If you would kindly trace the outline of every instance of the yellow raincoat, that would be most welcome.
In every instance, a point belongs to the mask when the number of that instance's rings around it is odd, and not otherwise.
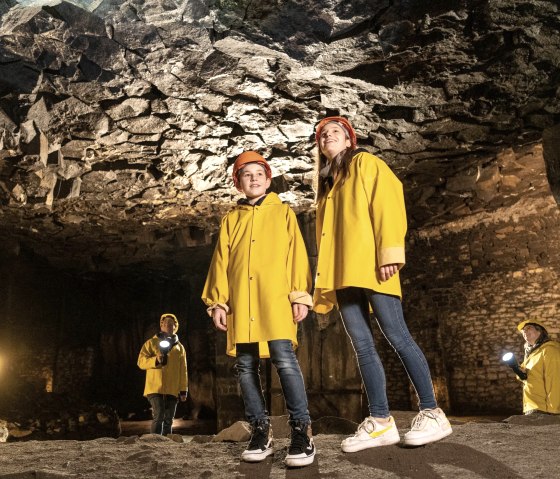
[[[560,343],[556,341],[547,341],[539,347],[531,352],[521,365],[525,370],[528,375],[527,379],[523,381],[523,412],[526,413],[533,410],[537,410],[549,413],[560,414]]]
[[[185,349],[181,343],[177,342],[168,353],[168,360],[166,366],[156,365],[156,356],[159,351],[159,344],[160,340],[156,334],[155,336],[145,342],[139,354],[137,363],[141,370],[146,370],[146,379],[145,383],[144,396],[151,394],[164,394],[176,396],[183,391],[187,391],[188,387],[186,355]]]
[[[259,357],[269,357],[268,340],[289,339],[297,347],[297,325],[293,322],[292,303],[299,303],[311,306],[311,278],[307,253],[295,214],[288,205],[282,203],[276,193],[269,193],[260,205],[238,205],[223,218],[218,239],[201,299],[211,308],[220,305],[227,310],[227,355],[236,356],[236,343],[259,343]]]
[[[317,205],[316,226],[318,257],[314,299],[314,310],[319,313],[328,313],[336,303],[336,290],[348,287],[359,287],[390,295],[401,296],[400,280],[398,272],[387,281],[381,282],[377,273],[379,266],[397,264],[401,268],[405,262],[404,239],[407,230],[405,206],[401,182],[381,159],[367,152],[358,152],[353,158],[349,166],[349,175],[343,185],[338,178]]]

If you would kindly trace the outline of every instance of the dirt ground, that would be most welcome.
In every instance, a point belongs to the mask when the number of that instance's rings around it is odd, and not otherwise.
[[[249,479],[272,478],[329,478],[350,479],[371,478],[456,479],[526,479],[551,479],[560,477],[560,416],[512,416],[504,420],[473,418],[451,418],[454,433],[440,442],[417,448],[404,448],[397,445],[371,449],[351,454],[342,453],[339,446],[344,434],[315,434],[315,443],[318,450],[314,464],[303,468],[287,469],[283,463],[288,443],[288,438],[275,438],[274,455],[258,465],[239,462],[239,458],[246,442],[211,442],[212,436],[176,436],[175,440],[149,434],[96,439],[91,441],[43,441],[0,443],[0,478],[25,479],[88,478],[97,479],[128,478],[245,478]],[[406,432],[413,414],[409,412],[394,412],[401,435]]]

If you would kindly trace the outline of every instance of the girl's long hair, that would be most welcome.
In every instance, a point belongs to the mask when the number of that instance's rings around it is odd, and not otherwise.
[[[317,156],[316,160],[317,168],[317,196],[316,201],[319,202],[332,187],[335,178],[340,177],[341,184],[343,185],[349,174],[349,165],[357,149],[347,148],[335,156],[330,162],[325,155],[321,152],[319,147],[317,147]]]
[[[546,330],[539,325],[533,324],[533,326],[541,333],[534,345],[530,345],[529,343],[525,343],[524,348],[525,355],[525,359],[536,349],[546,342],[550,341],[550,338]]]

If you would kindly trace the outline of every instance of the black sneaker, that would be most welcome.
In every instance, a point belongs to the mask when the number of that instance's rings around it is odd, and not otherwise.
[[[273,453],[272,444],[272,433],[269,421],[267,420],[259,420],[251,425],[252,431],[251,438],[247,449],[242,453],[241,458],[243,461],[250,462],[260,462]]]
[[[291,441],[285,461],[288,467],[299,467],[308,465],[313,463],[316,450],[315,449],[312,437],[308,433],[308,429],[310,433],[310,428],[309,424],[301,421],[289,421],[292,428]]]

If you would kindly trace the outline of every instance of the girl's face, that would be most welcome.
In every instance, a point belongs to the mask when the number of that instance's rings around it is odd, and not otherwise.
[[[328,123],[321,131],[319,139],[319,147],[323,155],[330,161],[338,154],[346,149],[351,147],[351,142],[347,137],[344,129],[336,123]]]
[[[261,165],[257,163],[250,163],[245,166],[242,169],[239,173],[239,179],[240,189],[246,196],[249,201],[253,200],[257,200],[261,197],[266,194],[266,190],[270,187],[271,179],[267,177],[265,168]]]
[[[531,324],[527,324],[522,330],[522,334],[526,342],[532,346],[534,345],[540,336],[540,331],[532,325]]]

